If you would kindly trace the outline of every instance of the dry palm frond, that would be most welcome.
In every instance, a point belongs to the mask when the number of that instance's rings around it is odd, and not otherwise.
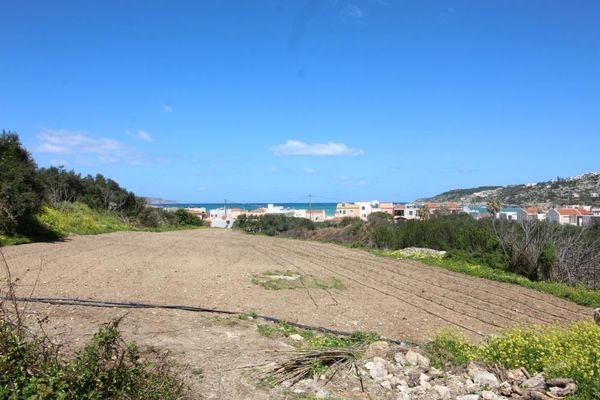
[[[292,358],[279,364],[267,373],[274,384],[280,384],[287,381],[292,385],[315,374],[315,367],[327,368],[330,380],[340,367],[348,366],[357,359],[355,349],[343,348],[323,348],[317,349],[302,350],[295,352]]]

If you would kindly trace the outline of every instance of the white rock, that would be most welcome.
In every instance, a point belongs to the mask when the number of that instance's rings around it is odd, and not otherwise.
[[[470,394],[466,395],[458,396],[457,395],[456,400],[479,400],[479,394]]]
[[[491,391],[482,391],[480,394],[482,400],[499,400],[499,396],[495,393]]]
[[[421,381],[420,383],[420,387],[427,391],[428,389],[429,391],[432,387],[430,383],[426,381]]]
[[[417,387],[412,388],[410,392],[412,397],[413,396],[416,397],[424,394],[426,390],[422,387],[421,386],[417,386]]]
[[[456,376],[451,376],[447,379],[446,384],[446,386],[450,389],[451,393],[456,396],[458,395],[462,395],[466,393],[465,388],[464,382],[458,377]]]
[[[402,392],[397,396],[396,400],[411,400],[411,396],[407,393]]]
[[[405,366],[407,361],[406,358],[403,353],[399,352],[394,355],[394,359],[398,365],[399,365],[403,367]]]
[[[390,381],[386,380],[385,380],[380,383],[380,385],[384,388],[390,390],[392,390],[392,386]]]
[[[432,387],[438,394],[440,399],[443,400],[450,400],[451,398],[451,393],[449,389],[445,386],[440,385],[436,385]]]
[[[426,374],[422,373],[421,373],[419,377],[419,381],[422,382],[426,382],[430,381],[431,378]]]
[[[415,366],[422,367],[426,368],[429,367],[430,361],[427,357],[422,356],[422,355],[411,350],[409,350],[406,354],[405,359],[411,364]]]
[[[541,373],[539,373],[529,379],[525,380],[522,385],[523,388],[534,388],[539,386],[543,386],[545,383],[544,375]]]
[[[482,388],[480,384],[476,383],[473,382],[469,380],[464,386],[464,389],[465,393],[476,393],[480,392]]]
[[[296,341],[304,341],[304,339],[301,335],[297,334],[293,334],[289,336],[290,339]]]
[[[318,390],[316,394],[315,392],[315,397],[318,399],[327,399],[331,398],[329,392],[323,389],[319,391]]]
[[[508,396],[510,396],[512,393],[512,387],[510,383],[508,382],[502,382],[498,388],[498,392],[503,395]]]
[[[385,364],[385,360],[379,357],[375,357],[372,362],[365,364],[365,368],[367,368],[372,379],[379,382],[383,380],[388,374]]]
[[[498,387],[500,383],[497,378],[494,374],[487,371],[481,369],[474,364],[470,364],[468,368],[468,373],[471,378],[475,384],[478,384],[484,387],[493,388]]]

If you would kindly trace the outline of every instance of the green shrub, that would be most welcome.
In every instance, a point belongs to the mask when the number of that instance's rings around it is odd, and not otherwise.
[[[139,225],[150,228],[158,228],[161,222],[161,211],[157,209],[148,207],[143,209],[137,216],[135,222]]]
[[[83,203],[60,203],[57,208],[43,207],[38,217],[39,222],[49,227],[53,230],[63,235],[74,234],[79,234],[83,235],[104,233],[116,231],[131,230],[130,226],[122,221],[119,216],[113,213],[107,213],[93,210]]]
[[[234,228],[241,229],[251,233],[262,233],[271,236],[278,235],[284,233],[293,236],[297,233],[306,230],[315,230],[315,223],[306,218],[297,218],[280,214],[267,214],[259,217],[250,217],[243,215],[239,216],[234,224]]]
[[[433,341],[429,342],[425,345],[425,350],[431,358],[433,366],[440,368],[451,365],[465,366],[475,358],[477,347],[467,342],[464,336],[457,332],[452,330],[446,330],[437,334]]]
[[[58,353],[57,349],[48,339],[28,336],[7,321],[0,319],[0,398],[17,400],[25,399],[181,399],[184,394],[184,385],[168,364],[157,358],[152,362],[143,360],[137,346],[133,343],[125,345],[118,330],[119,320],[114,320],[102,327],[74,359],[65,359]]]
[[[484,362],[491,365],[500,364],[507,368],[525,367],[530,373],[543,372],[549,377],[573,378],[579,385],[578,398],[585,399],[600,398],[600,327],[590,320],[576,322],[566,327],[553,326],[527,327],[516,327],[508,329],[495,336],[478,346],[471,345],[458,334],[446,332],[440,334],[425,347],[433,361],[439,365],[450,363],[458,365],[465,365],[472,360]]]
[[[180,208],[175,211],[176,220],[176,224],[180,226],[202,226],[203,224],[202,219],[192,214],[183,208]]]
[[[36,174],[36,165],[28,152],[24,149],[15,133],[2,131],[0,135],[0,234],[12,235],[21,227],[28,217],[32,217],[39,209],[43,201],[44,192]]]

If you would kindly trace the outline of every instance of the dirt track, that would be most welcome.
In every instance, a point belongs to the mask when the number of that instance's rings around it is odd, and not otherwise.
[[[140,301],[156,303],[172,303],[221,308],[271,315],[293,321],[348,331],[361,330],[375,331],[388,337],[419,343],[430,337],[440,328],[455,326],[476,340],[501,328],[522,322],[536,324],[566,321],[588,317],[592,310],[545,294],[515,286],[475,278],[416,263],[385,259],[360,251],[322,243],[253,236],[225,230],[204,229],[164,233],[123,232],[94,236],[73,237],[62,243],[42,243],[5,248],[4,252],[15,276],[23,277],[19,284],[19,295],[28,296],[42,265],[34,295],[90,299]],[[346,287],[342,290],[317,288],[270,291],[251,283],[252,277],[260,273],[275,270],[290,270],[322,279],[338,277]]]

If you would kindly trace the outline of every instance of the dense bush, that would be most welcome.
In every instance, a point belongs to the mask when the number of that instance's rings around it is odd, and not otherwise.
[[[176,220],[176,224],[180,226],[202,226],[204,221],[200,218],[192,214],[183,208],[180,208],[175,211]]]
[[[475,259],[486,258],[494,258],[500,254],[498,244],[489,223],[485,221],[478,221],[465,214],[457,215],[435,216],[426,221],[418,221],[414,220],[402,221],[396,224],[376,224],[371,227],[372,240],[375,247],[382,249],[400,249],[408,247],[422,247],[448,251],[454,251],[456,256],[471,257]]]
[[[315,230],[315,223],[309,220],[310,219],[292,217],[280,214],[268,214],[263,216],[255,217],[242,215],[236,219],[234,226],[236,228],[255,233],[262,233],[271,236],[278,235],[284,233],[288,235],[293,236],[305,230]]]
[[[17,134],[3,131],[0,137],[0,234],[14,234],[28,218],[38,211],[43,201],[44,193],[36,174],[36,166],[29,153],[22,147]]]
[[[123,342],[118,328],[119,320],[115,320],[102,327],[85,347],[72,359],[63,358],[56,347],[48,338],[28,335],[25,330],[14,325],[3,318],[0,321],[0,399],[26,399],[181,399],[184,394],[184,387],[181,381],[173,372],[168,364],[156,357],[154,362],[144,361],[136,345],[132,343],[127,345]]]

